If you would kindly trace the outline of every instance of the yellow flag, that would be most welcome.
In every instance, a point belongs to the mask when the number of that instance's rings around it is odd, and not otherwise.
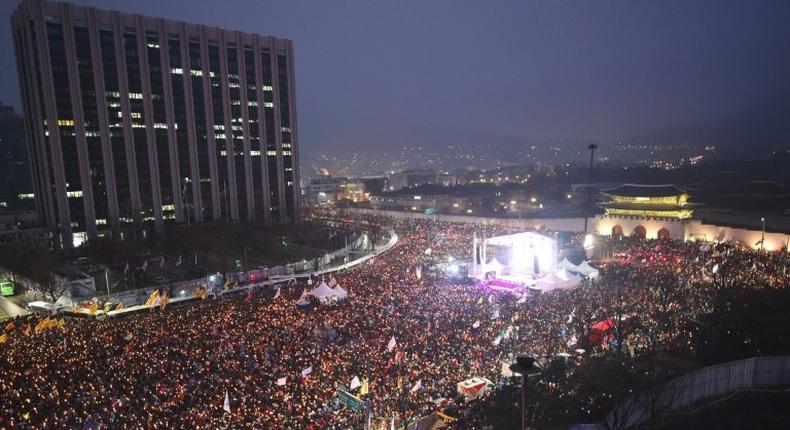
[[[158,290],[154,290],[151,294],[146,302],[145,306],[152,306],[156,300],[159,296],[159,294]]]
[[[369,392],[369,382],[367,377],[364,377],[360,388],[360,395],[363,396],[368,394]]]
[[[32,332],[32,328],[30,323],[28,323],[23,331],[26,336],[30,336]]]
[[[5,331],[7,332],[12,330],[16,327],[15,326],[13,322],[14,321],[10,321],[5,327]]]
[[[65,330],[65,319],[63,318],[61,318],[57,323],[58,328],[62,329],[60,330]]]
[[[1,335],[0,336],[0,344],[6,343],[8,339],[7,334],[5,333]]]
[[[98,309],[98,303],[95,302],[91,304],[90,308],[90,312],[93,316],[94,315],[97,313]]]
[[[123,303],[118,303],[116,306],[115,310],[118,311],[122,310],[124,307]]]

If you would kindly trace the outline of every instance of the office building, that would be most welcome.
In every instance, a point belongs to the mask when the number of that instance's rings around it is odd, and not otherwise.
[[[242,220],[284,223],[298,221],[300,203],[292,41],[214,27],[39,0],[24,0],[11,17],[36,201],[40,219],[51,229],[57,246],[68,247],[96,236],[110,234],[116,237],[143,237],[169,223],[198,223]]]

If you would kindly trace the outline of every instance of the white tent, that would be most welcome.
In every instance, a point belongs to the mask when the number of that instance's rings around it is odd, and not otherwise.
[[[588,261],[584,261],[577,268],[576,272],[584,275],[591,278],[597,278],[599,274],[599,270],[589,265]]]
[[[496,273],[496,275],[500,275],[504,274],[504,272],[505,266],[494,257],[487,265],[486,263],[485,270],[486,272],[490,272],[492,271]]]
[[[549,272],[546,276],[537,280],[537,285],[541,291],[549,291],[555,289],[564,287],[567,283],[567,280],[562,279],[553,272]]]
[[[334,293],[335,296],[341,299],[344,299],[348,297],[348,292],[344,289],[338,284],[336,284],[332,289]]]
[[[322,302],[332,297],[337,297],[337,292],[330,287],[323,281],[316,288],[308,293],[308,295],[311,295],[317,298]]]
[[[567,270],[571,272],[577,272],[578,270],[578,266],[577,266],[572,263],[566,258],[565,258],[559,263],[559,267]]]

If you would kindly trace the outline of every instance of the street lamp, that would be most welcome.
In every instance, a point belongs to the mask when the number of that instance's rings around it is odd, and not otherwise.
[[[763,217],[761,217],[762,227],[762,232],[760,244],[760,250],[764,250],[765,230],[765,218]]]
[[[592,143],[586,148],[590,150],[589,176],[588,177],[587,202],[587,206],[589,206],[584,210],[588,209],[591,202],[591,187],[593,171],[594,152],[598,148],[597,144]],[[586,235],[588,231],[588,213],[585,211],[584,234]]]
[[[521,355],[516,358],[516,362],[510,365],[510,370],[521,375],[522,384],[521,391],[521,403],[522,415],[521,420],[522,424],[521,428],[524,430],[528,429],[527,422],[527,414],[526,399],[527,381],[530,376],[535,376],[541,373],[541,369],[537,366],[534,358],[527,355]]]

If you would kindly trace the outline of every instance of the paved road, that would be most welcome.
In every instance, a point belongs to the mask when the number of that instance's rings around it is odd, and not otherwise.
[[[0,296],[0,311],[6,314],[10,318],[18,316],[30,314],[28,311],[7,299],[7,298]]]

